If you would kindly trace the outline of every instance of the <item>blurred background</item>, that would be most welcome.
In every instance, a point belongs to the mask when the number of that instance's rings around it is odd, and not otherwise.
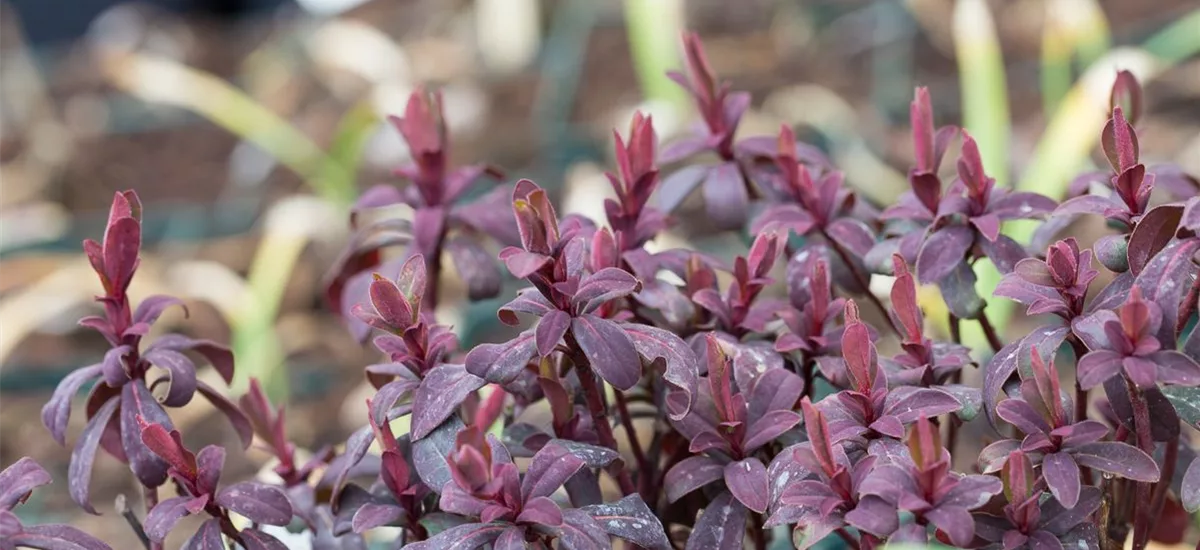
[[[108,344],[75,322],[92,311],[99,286],[79,248],[82,238],[100,238],[113,191],[135,188],[145,204],[144,258],[131,292],[135,298],[165,292],[188,300],[190,318],[171,311],[156,328],[232,343],[237,354],[240,394],[249,375],[273,380],[290,404],[293,439],[310,448],[341,442],[362,420],[367,389],[360,370],[378,358],[351,338],[321,300],[321,278],[348,238],[346,210],[361,190],[386,180],[409,153],[384,116],[402,112],[408,93],[419,83],[442,89],[456,163],[486,162],[505,168],[510,182],[525,176],[556,192],[561,211],[601,215],[614,126],[624,134],[635,108],[652,113],[662,142],[696,119],[688,98],[662,72],[680,66],[680,31],[699,31],[716,73],[755,98],[741,129],[744,135],[774,134],[782,122],[829,153],[854,188],[879,205],[902,192],[911,156],[907,109],[916,84],[931,88],[938,124],[962,122],[980,140],[988,170],[998,181],[1060,198],[1074,173],[1099,165],[1095,151],[1115,70],[1131,69],[1145,86],[1146,109],[1138,130],[1147,163],[1172,162],[1200,175],[1200,10],[1194,0],[810,0],[165,0],[138,2],[119,0],[8,0],[0,9],[0,465],[30,454],[54,473],[56,481],[25,510],[76,524],[120,547],[135,547],[131,531],[110,514],[100,518],[79,514],[66,495],[67,449],[57,447],[37,418],[57,381],[73,368],[99,361]],[[452,273],[443,284],[440,320],[456,327],[464,346],[494,338],[496,300],[471,304]],[[92,500],[106,513],[116,495],[133,490],[126,468],[110,459],[98,461]],[[705,237],[702,216],[679,215],[691,245],[728,255],[745,251],[736,235]],[[254,475],[266,457],[254,452],[231,455],[226,478]],[[212,430],[183,428],[197,446],[236,439],[221,421]],[[203,404],[181,410],[175,423],[193,427],[211,421],[215,412]],[[71,442],[84,418],[75,410]],[[1020,321],[1001,325],[1019,335]]]

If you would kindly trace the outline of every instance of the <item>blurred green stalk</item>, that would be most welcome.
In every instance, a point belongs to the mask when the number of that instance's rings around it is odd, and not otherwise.
[[[1008,185],[1011,126],[1007,94],[1006,74],[994,22],[985,0],[957,0],[953,16],[953,32],[960,80],[963,126],[977,142],[986,172],[1001,186]],[[977,289],[986,300],[991,296],[1001,276],[991,262],[976,262]],[[963,323],[962,334],[965,343],[974,349],[986,349],[986,339],[977,323]],[[1011,315],[1011,308],[1006,301],[990,303],[987,312],[992,324],[1003,329]]]
[[[668,104],[678,112],[686,110],[687,96],[683,90],[666,76],[666,71],[680,69],[680,38],[683,31],[685,15],[683,2],[679,0],[624,0],[625,23],[633,61],[645,99]]]
[[[239,364],[238,375],[234,385],[235,391],[245,391],[251,377],[259,379],[268,395],[274,402],[285,402],[289,394],[288,376],[284,368],[286,356],[275,331],[279,306],[293,270],[309,241],[321,228],[312,228],[303,232],[286,229],[275,229],[268,224],[246,277],[252,304],[233,324],[233,343],[235,356]],[[377,116],[367,103],[363,101],[343,116],[323,165],[315,171],[317,178],[333,188],[356,189],[355,175],[365,143],[377,121]],[[340,214],[349,204],[335,203]]]

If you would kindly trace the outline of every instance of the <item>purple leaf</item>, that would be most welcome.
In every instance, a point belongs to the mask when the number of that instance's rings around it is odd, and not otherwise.
[[[534,331],[525,331],[513,339],[501,344],[481,344],[472,349],[464,359],[466,370],[472,374],[493,383],[503,385],[512,382],[537,354]]]
[[[736,162],[727,162],[709,169],[702,188],[707,212],[715,226],[722,229],[731,229],[739,227],[744,223],[749,206],[749,195]]]
[[[658,209],[668,213],[673,212],[708,174],[713,168],[709,166],[692,165],[680,169],[663,179],[658,188]]]
[[[1195,513],[1200,507],[1200,460],[1194,459],[1188,467],[1184,476],[1180,496],[1184,509],[1191,513]]]
[[[588,314],[572,319],[572,333],[593,369],[606,381],[619,390],[628,391],[636,385],[641,376],[641,362],[637,352],[630,338],[621,326],[612,321]]]
[[[996,409],[997,415],[1004,420],[1014,426],[1023,433],[1027,435],[1050,432],[1051,428],[1044,418],[1030,405],[1024,401],[1017,399],[1007,399],[999,403]]]
[[[569,453],[582,460],[587,467],[592,468],[601,468],[606,467],[614,461],[620,458],[619,453],[608,448],[575,441],[567,439],[552,439],[547,444],[561,447]]]
[[[880,537],[885,537],[892,533],[898,526],[898,520],[896,509],[879,497],[872,495],[866,495],[860,499],[854,509],[847,512],[845,518],[847,523],[865,531]]]
[[[96,538],[74,527],[63,525],[40,525],[25,528],[21,533],[6,538],[1,542],[12,545],[5,548],[25,547],[45,550],[110,550],[110,546]]]
[[[711,501],[698,518],[686,546],[686,550],[742,550],[747,514],[747,509],[728,492],[723,492]]]
[[[769,490],[766,467],[758,458],[748,458],[725,465],[723,472],[724,479],[727,487],[734,497],[749,509],[761,514],[765,512],[769,503]]]
[[[1176,342],[1177,319],[1186,295],[1200,271],[1200,267],[1192,259],[1200,248],[1200,238],[1177,240],[1169,244],[1149,261],[1144,269],[1136,278],[1134,284],[1141,289],[1145,300],[1156,302],[1162,310],[1163,321],[1155,335],[1160,342]]]
[[[1145,482],[1157,482],[1160,474],[1158,466],[1151,457],[1141,450],[1128,444],[1116,442],[1097,442],[1081,446],[1071,450],[1075,460],[1079,465],[1092,468],[1131,480]]]
[[[950,506],[942,506],[925,512],[923,516],[939,529],[947,534],[953,545],[961,548],[969,546],[974,534],[974,520],[966,508]]]
[[[522,508],[521,512],[516,519],[516,522],[534,524],[543,526],[554,527],[558,526],[562,524],[562,511],[559,507],[553,500],[546,496],[539,496],[533,498],[527,499]]]
[[[49,401],[43,406],[41,414],[42,422],[51,433],[55,441],[61,445],[65,445],[65,436],[71,409],[71,402],[83,385],[101,376],[102,364],[97,364],[75,370],[64,378],[59,383]]]
[[[446,458],[455,448],[455,442],[458,432],[465,427],[462,421],[456,416],[452,415],[447,421],[423,438],[413,443],[412,452],[412,462],[421,481],[434,492],[439,492],[452,478]]]
[[[129,460],[131,469],[144,486],[156,487],[164,483],[167,477],[168,464],[149,449],[142,441],[138,417],[143,418],[147,424],[158,424],[168,431],[174,430],[170,419],[143,383],[138,379],[122,386],[120,413],[120,428],[122,447]]]
[[[793,410],[803,394],[804,388],[804,380],[799,376],[785,369],[779,368],[769,369],[760,375],[750,392],[748,402],[747,421],[752,425],[770,411],[789,411]]]
[[[240,533],[245,550],[288,550],[286,545],[273,536],[260,530],[251,528],[242,530]]]
[[[154,542],[161,543],[180,520],[187,516],[196,514],[202,511],[208,502],[208,495],[202,495],[198,497],[181,496],[169,498],[160,502],[147,514],[144,525],[146,535]]]
[[[402,377],[387,383],[380,387],[373,398],[371,398],[369,410],[372,420],[377,424],[383,424],[386,417],[396,404],[400,400],[419,387],[422,381]]]
[[[918,255],[917,264],[918,274],[921,282],[926,283],[936,282],[953,272],[956,267],[966,261],[966,254],[974,242],[974,232],[968,226],[955,225],[946,227],[933,233],[927,237]]]
[[[534,456],[522,481],[521,492],[526,500],[551,495],[581,468],[584,466],[584,461],[563,447],[555,444],[549,444],[544,447]]]
[[[405,550],[474,550],[483,547],[499,538],[512,525],[502,523],[482,524],[476,522],[449,528],[426,540],[405,545]]]
[[[757,234],[767,231],[776,230],[792,231],[799,235],[804,235],[812,229],[814,222],[812,215],[796,204],[788,203],[784,204],[774,204],[769,206],[756,218],[751,226],[751,232]]]
[[[414,440],[419,440],[431,432],[455,411],[469,395],[485,385],[486,381],[467,372],[463,365],[442,364],[429,371],[417,390],[413,403],[412,435]]]
[[[885,415],[895,416],[900,422],[907,424],[916,421],[921,414],[930,418],[956,411],[962,406],[958,400],[948,393],[928,388],[921,388],[906,393],[896,392],[889,394],[889,397],[896,396],[896,400],[889,399],[884,411]]]
[[[167,393],[163,400],[163,404],[170,407],[181,407],[191,401],[196,389],[196,367],[191,360],[181,353],[171,350],[160,348],[148,351],[142,356],[150,363],[167,371],[169,379],[169,383]]]
[[[0,472],[0,509],[10,510],[34,488],[51,483],[51,475],[32,459],[32,458],[24,457]]]
[[[456,235],[446,242],[446,250],[450,255],[457,272],[467,285],[469,299],[475,301],[493,297],[499,293],[501,286],[501,274],[497,263],[493,255],[487,252],[476,239],[466,235]]]
[[[1042,471],[1048,487],[1053,494],[1064,507],[1069,509],[1075,507],[1078,502],[1081,489],[1079,468],[1074,459],[1067,452],[1059,452],[1048,455],[1043,458]]]
[[[831,222],[825,230],[831,238],[851,251],[860,258],[866,254],[876,244],[875,233],[864,222],[851,218],[840,218]]]
[[[224,447],[209,445],[202,449],[196,457],[197,469],[197,484],[200,491],[206,494],[215,493],[218,482],[224,465],[226,454]]]
[[[704,455],[689,457],[679,462],[667,472],[664,482],[668,502],[673,503],[691,492],[722,478],[724,474],[724,467],[714,459]]]
[[[774,440],[801,422],[801,416],[792,410],[772,410],[748,426],[748,438],[743,442],[743,447],[746,452],[752,452]]]
[[[588,276],[582,280],[573,298],[573,302],[581,313],[589,313],[611,300],[631,295],[640,289],[640,283],[633,275],[621,269],[606,267]]]
[[[985,305],[982,299],[978,294],[975,287],[977,280],[974,271],[968,263],[960,262],[950,273],[937,282],[943,298],[949,310],[961,319],[973,319],[977,317]]]
[[[132,218],[121,218],[114,220],[110,220],[103,242],[103,251],[104,265],[108,278],[114,289],[123,292],[127,287],[138,264],[138,257],[141,240],[141,233],[140,224]]]
[[[493,545],[493,550],[527,550],[527,544],[525,540],[525,532],[523,528],[514,526],[508,529],[497,539]]]
[[[1005,346],[986,365],[984,375],[983,395],[985,407],[990,422],[995,425],[995,409],[1003,386],[1017,370],[1019,363],[1030,361],[1032,347],[1036,347],[1041,357],[1053,357],[1069,331],[1067,327],[1045,325],[1037,328],[1024,337]]]
[[[189,313],[183,301],[173,296],[159,295],[154,295],[143,300],[138,306],[133,315],[132,320],[134,324],[144,323],[148,325],[154,324],[161,315],[167,308],[177,305],[184,308],[185,316]]]
[[[1077,367],[1079,386],[1086,390],[1102,384],[1120,373],[1122,365],[1122,356],[1114,351],[1102,350],[1089,352],[1080,359]]]
[[[1165,247],[1173,238],[1180,223],[1183,212],[1183,206],[1176,204],[1167,204],[1153,208],[1144,214],[1131,233],[1128,242],[1128,258],[1129,268],[1135,276],[1139,275],[1152,258]]]
[[[605,550],[612,547],[611,540],[603,528],[592,518],[582,510],[570,509],[563,512],[563,523],[557,529],[558,542],[560,550]]]
[[[656,550],[667,550],[671,547],[661,522],[647,506],[639,495],[628,495],[617,502],[582,507],[580,510],[592,517],[608,534],[633,543],[644,548]]]
[[[1011,192],[993,201],[989,206],[988,210],[997,216],[1002,220],[1027,219],[1046,214],[1056,209],[1057,204],[1053,199],[1036,193],[1024,192]]]
[[[104,431],[120,403],[119,399],[109,399],[89,421],[77,440],[71,455],[68,472],[68,483],[69,491],[75,503],[88,512],[95,515],[99,515],[90,503],[90,481],[95,455]]]
[[[521,279],[526,278],[536,273],[548,264],[552,262],[551,258],[542,254],[520,250],[513,248],[509,248],[501,252],[501,258],[504,262],[507,268],[514,277]]]
[[[1157,366],[1157,381],[1168,384],[1187,386],[1200,386],[1200,366],[1191,358],[1178,351],[1170,350],[1161,350],[1146,357]]]
[[[133,349],[127,345],[122,345],[112,348],[106,352],[102,365],[102,372],[104,379],[109,386],[116,388],[120,387],[130,380],[126,365],[125,358]]]
[[[1001,273],[1008,273],[1012,271],[1017,263],[1028,256],[1025,250],[1011,238],[1001,234],[994,241],[985,240],[979,242],[984,253],[993,263]]]
[[[202,381],[197,381],[197,390],[204,397],[229,420],[241,440],[243,449],[248,449],[252,443],[254,434],[252,425],[241,409],[213,387]]]
[[[536,288],[527,288],[518,291],[517,297],[499,309],[497,315],[500,321],[511,326],[519,325],[520,321],[515,313],[524,313],[540,317],[556,309]]]
[[[215,501],[220,505],[245,517],[253,522],[280,526],[287,525],[291,521],[293,514],[290,502],[285,494],[278,488],[250,481],[235,484],[227,487],[217,494]]]
[[[566,332],[571,327],[571,316],[566,312],[559,310],[551,310],[539,320],[535,330],[535,342],[538,353],[542,358],[550,355],[561,341]]]
[[[331,508],[335,513],[339,511],[340,499],[338,498],[351,472],[351,468],[359,463],[366,455],[375,438],[371,426],[366,426],[356,431],[348,438],[345,449],[341,458],[344,462],[343,467],[338,472],[332,486]]]
[[[366,503],[355,512],[352,525],[355,533],[362,533],[370,529],[391,524],[398,521],[406,515],[406,511],[402,507],[390,504]]]
[[[672,332],[651,326],[639,324],[627,324],[622,327],[631,340],[639,355],[651,360],[662,359],[666,365],[664,379],[674,387],[676,395],[684,400],[682,407],[674,408],[668,407],[668,415],[673,420],[681,420],[691,409],[699,382],[699,364],[694,352],[684,341]]]
[[[159,338],[147,348],[147,352],[153,349],[167,349],[175,351],[194,351],[205,358],[221,376],[224,381],[228,384],[232,383],[234,372],[234,358],[230,349],[209,340],[189,338],[181,335],[169,334]]]

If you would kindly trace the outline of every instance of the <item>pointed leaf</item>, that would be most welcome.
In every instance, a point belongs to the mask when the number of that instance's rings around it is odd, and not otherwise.
[[[53,438],[61,445],[65,445],[65,436],[70,414],[72,399],[76,396],[83,385],[100,377],[103,364],[97,364],[75,370],[60,381],[49,401],[43,406],[41,414],[42,422],[51,433]]]
[[[749,509],[761,514],[765,512],[769,503],[769,486],[767,476],[767,470],[764,464],[756,458],[748,458],[740,461],[729,463],[724,468],[723,475],[727,487],[734,497]]]
[[[1156,482],[1159,478],[1159,468],[1152,458],[1140,449],[1124,443],[1116,442],[1099,442],[1080,446],[1071,451],[1078,465],[1092,468],[1128,479],[1144,482]]]
[[[639,495],[634,494],[625,497],[614,503],[600,504],[582,507],[580,510],[592,517],[601,528],[611,535],[633,543],[644,548],[655,550],[669,550],[670,544],[661,522],[648,507]]]
[[[148,424],[159,424],[168,432],[174,429],[169,417],[140,380],[136,380],[122,386],[120,413],[120,430],[122,447],[129,461],[131,469],[144,486],[156,487],[166,482],[168,464],[154,453],[143,443],[138,418],[142,418]]]
[[[196,532],[183,545],[182,550],[227,550],[221,531],[219,520],[215,519],[211,519],[204,522]]]
[[[85,511],[95,515],[99,515],[90,503],[90,482],[95,455],[103,433],[121,402],[115,398],[107,401],[89,421],[77,440],[71,455],[68,472],[68,487],[73,501]]]
[[[535,341],[538,353],[542,358],[550,355],[561,341],[566,332],[571,325],[571,318],[569,314],[560,310],[551,310],[538,321],[535,331]]]
[[[728,492],[722,492],[705,508],[696,522],[686,546],[686,550],[742,550],[747,514],[747,509]]]
[[[668,407],[668,416],[674,420],[681,420],[691,409],[699,385],[699,363],[692,349],[685,342],[672,332],[651,326],[639,324],[627,324],[622,327],[629,337],[638,353],[643,357],[650,360],[660,359],[666,363],[664,378],[675,390],[675,394],[683,399],[682,406],[676,408]]]
[[[593,369],[606,381],[619,390],[628,391],[636,385],[641,376],[641,362],[632,341],[623,328],[612,321],[588,314],[572,319],[572,333]]]
[[[455,448],[456,437],[459,431],[465,427],[462,421],[456,416],[452,415],[449,419],[425,437],[413,443],[412,458],[413,464],[422,482],[434,492],[440,492],[447,482],[451,482],[452,478],[446,458]]]
[[[954,225],[939,230],[928,236],[920,251],[917,261],[918,276],[921,282],[930,283],[938,281],[952,272],[960,264],[966,262],[966,254],[973,243],[975,234],[969,227],[961,225]]]
[[[537,354],[534,331],[525,331],[515,338],[502,344],[481,344],[472,349],[464,359],[466,370],[471,374],[493,383],[503,385],[512,382]]]
[[[563,447],[555,444],[548,444],[535,454],[522,481],[521,492],[526,500],[538,497],[549,496],[556,491],[585,464],[583,460]]]
[[[441,364],[429,371],[417,390],[413,401],[412,426],[413,441],[422,439],[435,429],[447,418],[454,413],[467,397],[487,383],[483,379],[468,373],[463,365]]]
[[[691,492],[722,478],[724,474],[724,467],[714,459],[704,455],[689,457],[679,462],[667,472],[664,483],[668,502],[673,503]]]
[[[144,526],[146,535],[154,542],[161,543],[178,522],[185,517],[201,512],[208,501],[207,495],[202,495],[196,498],[185,496],[168,498],[160,502],[147,514]]]

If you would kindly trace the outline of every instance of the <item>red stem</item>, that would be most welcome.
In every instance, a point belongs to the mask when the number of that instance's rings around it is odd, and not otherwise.
[[[618,391],[614,393],[621,422],[626,432],[628,440],[639,469],[639,487],[640,485],[639,493],[643,493],[646,484],[642,482],[650,471],[650,465],[639,441],[637,437],[635,427],[632,421],[632,417],[628,409],[627,400],[622,392]],[[644,501],[646,495],[642,494]]]
[[[579,347],[573,336],[567,334],[567,343],[571,351],[571,357],[575,367],[595,429],[602,445],[614,451],[620,452],[608,418],[608,413],[598,381],[585,355],[579,351]],[[623,467],[611,466],[608,471],[615,476],[624,496],[628,496],[636,491],[629,474]]]
[[[144,501],[146,512],[146,517],[148,517],[150,512],[158,504],[158,492],[156,487],[144,487]],[[163,550],[163,543],[151,541],[150,546],[151,550]]]
[[[872,293],[869,286],[869,278],[860,272],[857,266],[852,260],[846,250],[823,229],[820,231],[825,240],[837,254],[843,263],[854,277],[856,282],[870,301],[874,304],[895,334],[902,337],[902,333],[895,324],[887,309],[882,303],[877,296]]]
[[[1126,377],[1126,383],[1134,414],[1135,432],[1138,447],[1149,455],[1153,457],[1154,445],[1152,438],[1148,406],[1143,397],[1142,393],[1131,380]],[[1143,550],[1148,539],[1151,519],[1150,509],[1152,484],[1147,483],[1136,483],[1136,498],[1138,503],[1145,503],[1135,507],[1134,516],[1134,539],[1133,550]]]
[[[988,341],[994,352],[998,352],[1003,348],[1003,344],[987,316],[986,311],[981,310],[979,314],[978,320],[983,331]]]

